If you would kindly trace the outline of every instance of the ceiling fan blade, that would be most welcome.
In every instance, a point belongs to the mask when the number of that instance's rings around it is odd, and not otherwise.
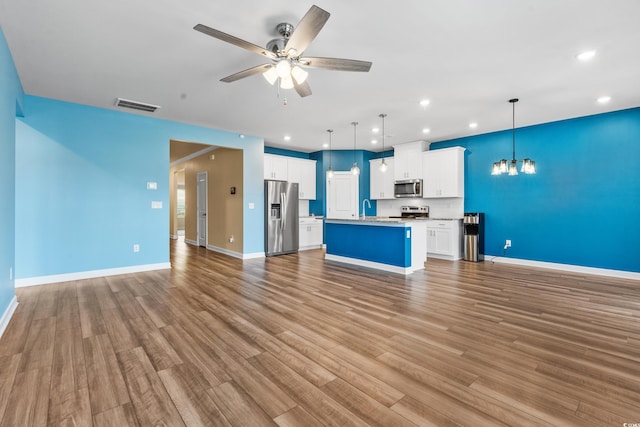
[[[300,21],[288,40],[284,50],[288,53],[290,49],[294,49],[298,53],[293,56],[299,56],[309,45],[313,41],[327,21],[330,15],[328,12],[314,5],[313,5]]]
[[[209,27],[202,24],[197,24],[194,29],[205,34],[255,53],[265,56],[272,59],[276,59],[276,55],[264,48],[231,35]]]
[[[305,57],[299,59],[300,64],[310,67],[344,71],[367,72],[371,69],[372,63],[368,61],[364,61],[348,59],[316,57]]]
[[[256,74],[263,73],[273,66],[272,64],[261,64],[263,65],[256,66],[233,74],[221,79],[222,82],[230,83]]]
[[[304,82],[300,84],[296,83],[295,78],[294,80],[294,87],[296,91],[300,96],[300,97],[304,97],[308,96],[312,94],[311,88],[306,80]]]

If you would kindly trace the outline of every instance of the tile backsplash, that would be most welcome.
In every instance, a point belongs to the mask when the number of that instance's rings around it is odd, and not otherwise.
[[[415,199],[404,199],[382,200],[377,200],[377,216],[399,216],[400,212],[401,206],[429,206],[430,218],[463,218],[464,212],[464,198],[443,198],[431,199],[417,198]]]

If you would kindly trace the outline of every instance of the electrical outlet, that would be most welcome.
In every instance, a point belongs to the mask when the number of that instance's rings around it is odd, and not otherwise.
[[[507,239],[505,243],[505,249],[511,247],[512,245],[512,241],[509,239]]]
[[[229,239],[229,242],[231,243],[235,242],[233,241],[235,240],[233,235],[231,235]]]
[[[140,251],[140,245],[138,244],[134,244],[133,247],[133,252],[136,253]]]

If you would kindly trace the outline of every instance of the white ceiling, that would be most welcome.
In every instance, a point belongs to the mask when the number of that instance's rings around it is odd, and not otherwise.
[[[117,96],[162,106],[153,116],[264,137],[267,144],[310,152],[320,150],[328,139],[326,129],[333,128],[333,149],[353,148],[352,120],[359,122],[357,147],[377,151],[382,147],[370,145],[372,127],[381,125],[377,114],[386,113],[386,145],[424,139],[431,142],[511,128],[511,107],[507,100],[517,96],[516,127],[640,106],[640,0],[403,0],[392,2],[353,0],[317,0],[316,4],[332,15],[305,55],[360,59],[374,62],[369,74],[310,69],[309,81],[314,95],[302,99],[292,90],[282,92],[278,100],[276,91],[259,74],[230,84],[218,81],[225,76],[265,62],[263,57],[192,30],[198,22],[262,46],[275,36],[275,24],[284,21],[296,24],[312,5],[312,1],[258,0],[215,1],[207,0],[30,0],[0,0],[0,20],[26,93],[111,109]],[[574,56],[587,48],[598,50],[593,61],[581,63]],[[613,97],[605,106],[594,101],[603,94]],[[426,108],[418,104],[422,98],[431,100]],[[474,131],[467,126],[472,120],[479,123]],[[421,131],[426,126],[432,130],[426,137]]]

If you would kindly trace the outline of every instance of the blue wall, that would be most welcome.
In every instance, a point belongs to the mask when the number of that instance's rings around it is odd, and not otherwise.
[[[9,274],[10,269],[15,270],[15,134],[16,115],[21,113],[24,94],[13,60],[1,28],[0,29],[0,201],[0,262],[0,317],[4,314],[15,294],[14,289],[14,281]]]
[[[298,158],[308,159],[310,158],[309,153],[306,153],[292,150],[266,146],[264,148],[264,153],[269,154],[279,155]]]
[[[243,161],[244,197],[244,253],[258,253],[263,251],[263,139],[248,136],[241,140],[237,134],[120,112],[36,97],[26,96],[24,118],[19,119],[16,128],[16,277],[23,278],[168,262],[169,202],[169,141],[173,139],[244,149]],[[158,191],[146,190],[146,181],[158,182]],[[151,201],[163,201],[163,209],[150,209]],[[140,244],[140,253],[132,253],[133,243]],[[246,209],[249,202],[255,203],[255,210]]]
[[[485,212],[486,228],[485,246],[487,254],[502,255],[505,239],[512,239],[514,245],[507,251],[507,256],[524,259],[636,272],[640,272],[640,229],[638,222],[640,215],[640,107],[627,110],[521,128],[516,130],[516,154],[518,158],[529,157],[536,161],[537,175],[494,176],[490,174],[492,162],[511,157],[511,130],[430,144],[432,149],[454,146],[466,146],[465,195],[465,211]]]

